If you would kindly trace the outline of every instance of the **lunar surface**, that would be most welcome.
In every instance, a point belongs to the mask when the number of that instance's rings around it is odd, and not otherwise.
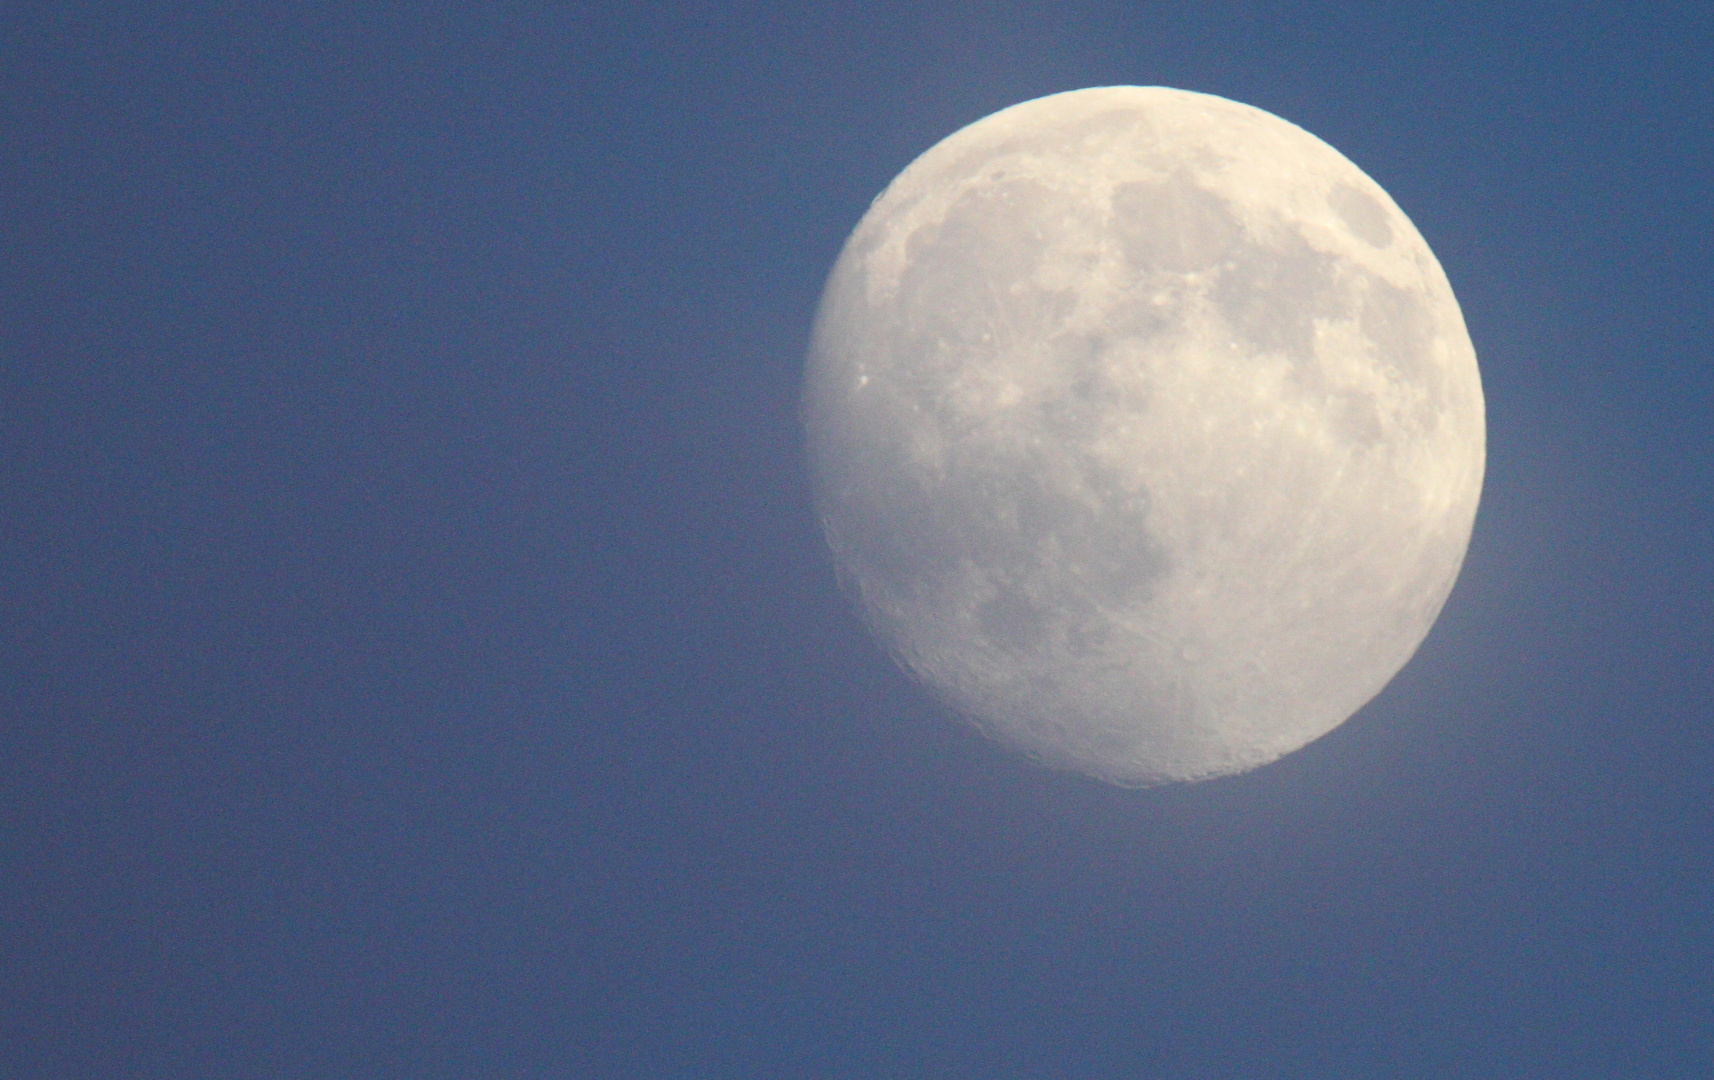
[[[1419,232],[1376,183],[1326,143],[1274,115],[1222,98],[1163,88],[1114,87],[1074,91],[1019,104],[962,129],[920,156],[876,200],[846,243],[825,287],[812,339],[804,399],[817,506],[841,578],[875,633],[903,665],[985,732],[1043,762],[1129,786],[1202,779],[1256,768],[1332,730],[1378,693],[1419,647],[1451,590],[1468,544],[1485,468],[1484,406],[1476,358],[1447,278]]]

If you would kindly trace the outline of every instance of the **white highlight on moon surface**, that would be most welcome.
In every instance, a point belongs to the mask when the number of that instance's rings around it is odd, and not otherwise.
[[[1163,88],[1111,87],[1068,92],[1019,104],[965,127],[921,155],[878,197],[846,243],[824,290],[809,355],[804,403],[818,508],[839,574],[875,633],[907,668],[989,735],[1044,762],[1129,786],[1201,779],[1253,769],[1326,734],[1372,698],[1412,656],[1439,614],[1467,550],[1485,468],[1484,404],[1475,354],[1446,276],[1413,224],[1378,185],[1328,144],[1270,113],[1217,97]]]

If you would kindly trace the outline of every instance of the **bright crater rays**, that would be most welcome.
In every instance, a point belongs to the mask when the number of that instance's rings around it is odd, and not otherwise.
[[[1244,771],[1286,754],[1336,727],[1379,691],[1419,647],[1452,587],[1468,543],[1485,468],[1483,400],[1475,356],[1450,286],[1425,241],[1380,187],[1325,142],[1266,112],[1215,97],[1157,87],[1082,90],[1026,102],[973,124],[933,147],[895,179],[857,226],[826,283],[809,359],[804,400],[818,507],[840,574],[876,634],[909,669],[987,733],[1045,762],[1127,785],[1198,779]]]

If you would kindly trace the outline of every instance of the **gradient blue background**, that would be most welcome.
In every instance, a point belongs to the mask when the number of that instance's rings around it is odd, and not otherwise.
[[[1024,1077],[1709,1077],[1714,1060],[1714,17],[1705,3],[1298,5],[1212,1],[1190,4],[513,6],[10,3],[0,22],[0,1067],[5,1077]],[[1273,111],[1329,140],[1389,190],[1435,248],[1463,304],[1489,395],[1489,480],[1464,576],[1419,657],[1355,720],[1299,753],[1244,777],[1139,793],[1033,767],[972,735],[889,664],[838,594],[809,510],[795,397],[821,279],[870,199],[922,149],[987,112],[1048,92],[1118,82],[1216,92]]]

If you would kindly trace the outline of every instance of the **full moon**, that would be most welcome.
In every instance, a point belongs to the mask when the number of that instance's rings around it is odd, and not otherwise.
[[[846,243],[824,288],[809,353],[803,399],[817,507],[839,576],[874,632],[901,664],[985,733],[1044,763],[1132,787],[1240,773],[1277,759],[1337,727],[1380,691],[1416,651],[1439,614],[1465,558],[1486,462],[1484,404],[1476,357],[1448,280],[1422,236],[1383,189],[1330,145],[1275,115],[1218,97],[1164,88],[1107,87],[1062,93],[1013,106],[959,130],[920,156],[877,197]]]

